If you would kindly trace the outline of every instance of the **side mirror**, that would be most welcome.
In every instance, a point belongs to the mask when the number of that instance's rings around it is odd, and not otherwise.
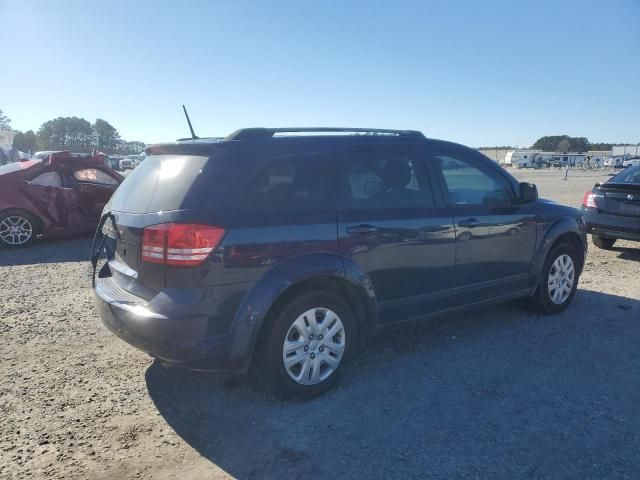
[[[524,182],[519,183],[520,198],[521,202],[525,203],[532,202],[538,200],[538,193],[536,185],[530,183]]]

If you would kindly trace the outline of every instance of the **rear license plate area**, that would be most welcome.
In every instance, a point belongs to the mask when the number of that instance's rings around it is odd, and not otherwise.
[[[619,208],[621,212],[629,213],[633,213],[640,214],[640,205],[624,203],[619,203]]]
[[[122,240],[118,240],[115,255],[115,260],[128,266],[133,269],[137,269],[138,263],[138,248],[135,243]]]

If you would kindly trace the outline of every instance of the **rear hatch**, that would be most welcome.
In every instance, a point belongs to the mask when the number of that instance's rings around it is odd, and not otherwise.
[[[599,210],[606,213],[625,216],[640,217],[640,184],[626,183],[615,183],[609,182],[599,186],[597,189],[599,194],[596,198],[596,203]]]
[[[111,212],[113,221],[107,220],[102,231],[107,234],[107,243],[110,254],[109,267],[114,281],[122,288],[148,300],[166,286],[165,266],[162,262],[142,261],[142,246],[145,227],[176,222],[181,223],[193,222],[208,187],[205,179],[210,153],[200,152],[185,154],[169,153],[151,154],[125,179],[106,206],[104,212]]]

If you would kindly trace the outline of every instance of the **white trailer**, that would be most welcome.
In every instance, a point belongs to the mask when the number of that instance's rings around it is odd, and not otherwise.
[[[611,151],[592,151],[587,151],[587,156],[586,160],[592,165],[590,166],[596,167],[603,166],[606,159],[608,157],[611,155]]]
[[[611,156],[614,157],[621,157],[621,158],[625,157],[627,158],[636,156],[640,156],[640,145],[633,145],[627,144],[625,145],[615,145],[612,147]]]
[[[581,166],[585,163],[586,155],[585,153],[579,153],[563,152],[561,153],[554,153],[551,159],[550,166],[557,167],[570,167]]]
[[[549,167],[552,164],[553,156],[557,154],[554,152],[546,152],[542,151],[534,155],[534,164],[535,168]]]
[[[629,154],[624,155],[615,155],[608,157],[604,160],[604,166],[611,168],[623,168],[624,162],[630,158]]]
[[[534,167],[534,158],[536,154],[541,152],[541,150],[523,149],[515,149],[507,152],[505,157],[504,164],[508,166],[519,168],[529,168]]]

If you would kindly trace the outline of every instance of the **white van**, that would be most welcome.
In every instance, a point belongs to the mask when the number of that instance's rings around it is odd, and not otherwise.
[[[132,160],[127,158],[124,158],[120,160],[119,164],[119,168],[121,171],[128,170],[128,169],[132,170],[136,167],[135,166]]]
[[[640,157],[633,157],[628,159],[623,162],[623,168],[626,168],[634,166],[640,166]]]

